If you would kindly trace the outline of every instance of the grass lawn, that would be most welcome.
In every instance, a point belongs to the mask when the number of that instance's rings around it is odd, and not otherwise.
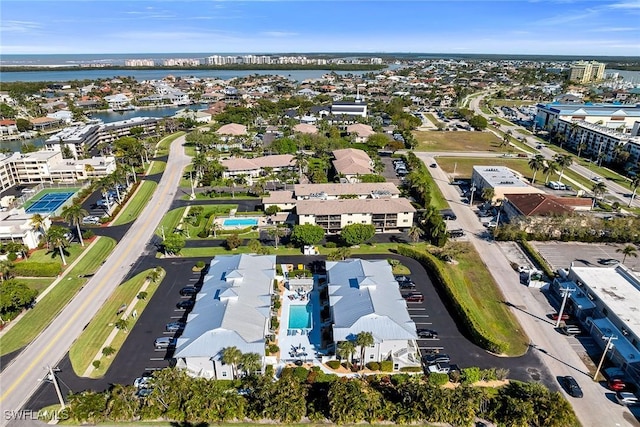
[[[140,273],[131,279],[118,286],[86,328],[70,348],[69,355],[74,371],[78,376],[82,376],[93,361],[93,357],[101,350],[106,340],[114,328],[113,324],[121,317],[116,314],[122,304],[129,304],[136,299],[140,289],[152,269]],[[100,359],[101,363],[99,369],[93,371],[92,378],[99,378],[104,375],[128,334],[123,331],[119,331],[111,345],[117,352],[108,357],[103,355]],[[164,269],[161,273],[160,280],[149,285],[146,291],[147,295],[146,300],[137,300],[136,307],[139,317],[154,293],[165,274]],[[133,327],[137,318],[129,317],[129,331]]]
[[[24,210],[28,208],[41,198],[47,194],[56,193],[67,193],[72,192],[77,193],[81,188],[45,188],[40,191],[34,195],[28,200],[27,200],[23,206]],[[73,197],[76,195],[72,196]]]
[[[515,126],[514,123],[508,121],[496,116],[493,116],[492,119],[493,120],[505,126]]]
[[[166,163],[167,162],[154,160],[152,163],[151,167],[147,173],[147,175],[153,175],[158,174],[164,171],[166,167]]]
[[[214,215],[228,214],[231,209],[237,209],[238,205],[232,204],[226,204],[222,205],[192,205],[192,207],[201,206],[204,208],[202,215],[203,217],[197,226],[187,223],[186,226],[192,239],[197,238],[197,234],[204,228],[208,220],[204,218],[205,215],[211,212]],[[160,223],[160,227],[156,231],[156,235],[162,236],[162,226],[164,226],[165,235],[174,231],[180,222],[184,214],[186,207],[170,210],[162,219]]]
[[[156,156],[160,157],[168,155],[171,143],[175,140],[186,133],[181,131],[170,135],[162,139],[156,146]]]
[[[157,183],[152,181],[143,181],[134,196],[130,198],[123,210],[120,213],[115,221],[113,221],[112,225],[120,225],[128,223],[136,219],[148,203],[157,186]]]
[[[403,264],[400,264],[402,263],[392,266],[392,273],[395,275],[410,275],[411,273],[410,269]]]
[[[184,168],[182,178],[181,178],[179,186],[185,188],[191,188],[191,184],[190,173],[194,170],[192,164],[189,164]],[[194,183],[195,185],[195,180]]]
[[[179,255],[182,257],[205,257],[219,255],[227,255],[239,253],[250,253],[248,246],[242,246],[232,251],[230,251],[222,247],[192,248],[184,248]],[[357,248],[351,248],[351,255],[364,254],[389,254],[396,250],[398,245],[395,243],[378,243],[374,244],[364,244]],[[277,251],[271,245],[271,253],[275,255],[300,255],[302,252],[300,248],[287,248],[280,245]],[[317,246],[321,255],[326,255],[336,250],[336,248],[327,248],[323,246]]]
[[[22,283],[28,286],[29,288],[37,290],[39,294],[43,292],[55,279],[53,278],[18,278],[14,280],[19,283]]]
[[[29,263],[41,263],[57,261],[62,265],[62,261],[59,249],[57,248],[50,247],[50,249],[40,249],[32,252],[27,260],[22,262]],[[85,249],[78,243],[73,243],[65,249],[65,259],[68,264],[72,263]]]
[[[210,196],[205,193],[196,193],[196,200],[209,200],[214,199],[227,200],[232,203],[235,200],[255,200],[260,199],[260,197],[250,196],[243,192],[238,192],[233,195],[230,193],[217,193],[213,192],[211,196]],[[182,196],[181,200],[191,200],[190,194]],[[190,188],[190,183],[188,183],[188,187]]]
[[[448,174],[452,174],[455,166],[456,178],[471,178],[473,166],[479,165],[486,166],[506,166],[521,173],[527,178],[531,178],[532,172],[528,165],[528,159],[521,159],[513,157],[499,158],[491,158],[457,157],[438,157],[438,163],[443,170]],[[537,175],[537,180],[539,180],[542,174],[541,170]]]
[[[460,131],[456,132],[438,131],[414,131],[414,135],[418,143],[416,151],[433,151],[437,152],[452,151],[460,152],[473,151],[505,152],[505,148],[500,147],[500,140],[492,132],[474,132]]]
[[[187,156],[194,157],[196,154],[196,148],[194,144],[190,143],[185,143],[184,146],[185,153]]]
[[[436,125],[440,122],[432,115],[434,114],[429,113],[425,113],[423,114],[432,124]]]
[[[502,99],[492,99],[491,102],[493,106],[499,107],[501,106],[516,107],[528,105],[534,105],[537,103],[534,101],[524,101],[520,100]]]
[[[465,248],[454,258],[458,261],[457,265],[446,265],[446,269],[450,275],[454,284],[458,288],[454,291],[463,305],[467,307],[479,325],[483,325],[486,330],[500,341],[508,343],[509,347],[508,356],[518,356],[524,354],[527,350],[529,341],[518,322],[507,306],[503,303],[504,297],[480,257],[471,244],[464,244]]]
[[[4,355],[19,349],[31,342],[57,315],[73,297],[86,283],[88,279],[77,277],[80,275],[94,273],[116,245],[115,240],[105,237],[100,237],[89,250],[90,252],[85,255],[72,270],[68,271],[62,281],[32,309],[28,310],[23,318],[17,323],[4,335],[0,339],[0,353]]]

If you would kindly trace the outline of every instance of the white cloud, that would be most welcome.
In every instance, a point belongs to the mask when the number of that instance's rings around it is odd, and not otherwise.
[[[0,31],[5,32],[21,33],[25,33],[40,29],[42,27],[39,23],[31,21],[26,21],[11,20],[7,21],[3,21],[1,26]]]
[[[292,32],[276,31],[269,31],[260,33],[266,36],[279,38],[286,37],[294,37],[300,35],[297,33]]]

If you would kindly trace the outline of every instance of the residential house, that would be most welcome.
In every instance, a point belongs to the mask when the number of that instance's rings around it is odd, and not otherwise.
[[[337,174],[340,176],[341,180],[344,179],[348,182],[354,183],[360,181],[359,176],[374,173],[373,162],[369,156],[362,150],[349,148],[332,151],[335,159],[332,163]]]
[[[223,172],[223,178],[234,178],[242,176],[246,179],[248,184],[252,185],[257,178],[265,177],[268,172],[274,173],[270,178],[275,181],[279,180],[278,175],[286,171],[295,171],[295,164],[294,157],[289,154],[266,156],[249,159],[245,158],[232,158],[223,160],[219,163],[226,168]]]
[[[51,219],[46,215],[40,229],[33,228],[32,219],[33,215],[25,213],[24,209],[20,208],[0,212],[0,243],[18,242],[23,244],[29,249],[35,249],[43,238],[44,235],[51,225]]]
[[[346,130],[347,134],[351,135],[353,138],[353,142],[360,143],[366,142],[370,136],[375,134],[375,132],[371,126],[369,125],[358,123],[347,126]]]

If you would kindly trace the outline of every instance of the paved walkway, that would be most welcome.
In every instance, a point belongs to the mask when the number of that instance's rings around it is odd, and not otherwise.
[[[59,284],[76,265],[79,261],[83,259],[88,252],[100,238],[98,235],[85,249],[79,257],[74,260],[71,264],[67,265],[65,269],[59,277],[53,281],[45,290],[36,297],[35,301],[36,305],[39,302]],[[26,310],[21,313],[6,326],[0,331],[0,337],[2,336],[9,330],[19,321],[22,319],[27,312]]]
[[[39,336],[20,353],[0,374],[2,389],[0,396],[0,413],[22,409],[23,406],[40,385],[43,369],[46,365],[55,366],[64,357],[73,341],[81,334],[84,327],[95,315],[113,291],[123,280],[138,258],[155,250],[154,246],[149,244],[160,221],[169,208],[175,196],[184,169],[192,160],[184,152],[183,145],[186,139],[182,136],[172,142],[167,166],[153,196],[137,220],[135,221],[103,265],[74,298]],[[1,418],[0,427],[6,426],[10,420]]]

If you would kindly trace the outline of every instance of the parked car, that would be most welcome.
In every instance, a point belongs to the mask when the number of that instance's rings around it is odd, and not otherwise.
[[[155,339],[154,345],[156,349],[165,349],[175,345],[176,341],[174,338],[168,337],[160,337]]]
[[[441,373],[448,374],[451,370],[451,368],[449,364],[445,362],[441,362],[443,363],[437,363],[430,365],[427,369],[429,373]]]
[[[440,213],[443,219],[446,220],[455,220],[458,218],[457,217],[454,212],[450,209],[443,209],[445,210],[441,210]]]
[[[184,286],[179,292],[181,296],[191,296],[195,295],[198,291],[198,289],[196,287],[192,286]]]
[[[195,304],[196,303],[192,300],[184,300],[177,303],[176,306],[179,309],[192,309]]]
[[[583,398],[583,393],[579,385],[575,379],[571,376],[564,376],[560,378],[561,384],[565,389],[570,396],[578,398]]]
[[[407,294],[403,295],[403,298],[408,302],[423,302],[424,300],[424,296],[420,293],[409,293],[411,294]]]
[[[638,388],[632,383],[628,382],[623,378],[610,378],[607,383],[608,389],[615,391],[620,391],[635,392]]]
[[[411,278],[407,276],[401,275],[399,275],[394,277],[396,281],[401,282],[412,282]]]
[[[565,321],[569,320],[571,317],[569,314],[565,313],[562,314],[562,316],[558,316],[560,315],[558,313],[554,313],[550,315],[550,318],[557,321],[559,317],[560,317],[560,320]]]
[[[437,339],[438,337],[438,332],[434,330],[428,329],[417,329],[417,334],[419,338]]]
[[[99,224],[100,222],[100,217],[96,216],[87,216],[82,219],[82,224],[86,224],[84,225],[91,224]]]
[[[435,163],[431,163],[430,166],[432,168],[437,168],[437,164]]]
[[[186,322],[177,321],[175,322],[171,322],[167,324],[166,325],[166,331],[169,332],[176,332],[182,330],[186,326]]]
[[[150,376],[144,376],[140,377],[139,377],[135,379],[133,385],[138,389],[146,388],[150,388],[152,377]]]
[[[620,391],[616,392],[616,399],[620,405],[627,406],[633,406],[638,404],[639,400],[637,396],[636,397],[634,393],[623,391]]]
[[[582,331],[578,326],[574,325],[568,325],[561,327],[560,330],[563,334],[568,335],[578,335],[582,333]]]
[[[449,355],[448,354],[440,353],[434,353],[432,354],[427,354],[422,356],[422,360],[423,364],[430,365],[430,364],[439,363],[449,363],[451,359]]]
[[[454,238],[463,237],[465,234],[463,229],[453,229],[455,230],[450,230],[448,233],[451,238]]]
[[[531,269],[529,266],[525,265],[519,265],[517,269],[518,272],[521,273],[528,273],[532,270]]]

